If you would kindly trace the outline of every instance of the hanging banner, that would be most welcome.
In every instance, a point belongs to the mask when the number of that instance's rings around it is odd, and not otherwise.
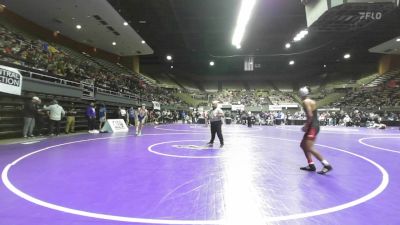
[[[231,107],[232,111],[238,111],[236,110],[242,111],[246,108],[245,107],[244,105],[232,105],[232,109]]]
[[[7,94],[21,95],[22,85],[22,76],[18,70],[14,68],[9,67],[0,65],[0,92],[9,93]]]
[[[153,109],[156,110],[161,110],[160,103],[155,101],[152,101],[153,105]]]
[[[282,106],[278,105],[269,105],[268,109],[269,107],[269,111],[281,111],[282,110]]]

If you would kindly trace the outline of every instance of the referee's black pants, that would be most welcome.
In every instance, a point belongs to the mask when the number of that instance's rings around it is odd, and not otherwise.
[[[215,134],[217,134],[218,137],[221,145],[225,144],[224,143],[222,132],[222,128],[221,130],[222,125],[222,121],[212,121],[211,124],[211,138],[210,143],[213,143],[215,138]]]

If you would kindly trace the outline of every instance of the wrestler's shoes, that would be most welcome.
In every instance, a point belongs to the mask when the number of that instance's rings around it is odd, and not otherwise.
[[[308,166],[302,167],[301,166],[300,170],[310,171],[312,172],[316,171],[316,168],[314,164],[309,164]]]
[[[327,165],[323,167],[322,170],[317,172],[319,174],[323,175],[327,173],[333,169],[331,165]]]

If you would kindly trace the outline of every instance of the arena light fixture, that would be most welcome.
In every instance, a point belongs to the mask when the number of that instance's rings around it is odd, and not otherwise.
[[[328,66],[325,64],[322,66],[325,68]]]
[[[301,40],[307,35],[308,35],[308,30],[303,30],[301,31],[297,34],[296,35],[293,39],[294,42],[297,42]]]
[[[233,35],[232,40],[232,45],[236,46],[237,49],[240,49],[241,44],[244,34],[246,30],[246,27],[249,21],[254,7],[256,2],[256,0],[242,0],[241,3],[239,14],[237,18],[236,25]]]
[[[143,40],[140,42],[143,44],[147,43]]]
[[[396,42],[400,42],[400,38],[398,38],[397,37]]]
[[[173,69],[175,67],[171,65],[170,68]]]
[[[292,46],[291,45],[290,43],[286,43],[285,48],[288,49]]]
[[[167,55],[166,58],[169,62],[170,61],[172,60],[172,56],[171,55]]]
[[[348,59],[352,56],[348,53],[347,53],[343,56],[344,59]]]
[[[128,26],[128,22],[125,21],[123,24],[124,26]]]
[[[78,24],[77,26],[76,24],[76,29],[80,30],[82,27],[82,26]]]
[[[115,46],[116,44],[116,42],[112,42],[112,45]]]
[[[214,66],[215,64],[215,62],[214,61],[210,61],[209,64],[210,66]]]
[[[294,60],[290,60],[289,63],[289,65],[294,65],[295,63],[295,61]]]

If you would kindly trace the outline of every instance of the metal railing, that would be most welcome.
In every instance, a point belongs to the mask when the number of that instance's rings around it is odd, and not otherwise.
[[[71,81],[66,79],[61,78],[43,74],[37,72],[25,70],[24,69],[16,68],[20,72],[22,76],[32,78],[30,79],[35,79],[52,83],[55,83],[68,86],[82,88],[84,84],[80,82]],[[144,98],[140,98],[140,96],[136,94],[122,93],[103,88],[98,87],[94,87],[96,92],[110,95],[120,97],[124,97],[132,99],[139,101],[144,100],[149,100]]]
[[[118,92],[107,89],[102,88],[98,87],[95,87],[95,91],[98,93],[108,94],[109,95],[121,97],[124,97],[132,99],[139,101],[141,101],[142,99],[141,99],[139,95],[135,94],[131,94]],[[143,100],[147,100],[148,99],[144,99]]]
[[[61,84],[69,86],[78,87],[80,88],[81,87],[81,83],[76,82],[65,79],[60,78],[48,75],[37,73],[38,72],[29,71],[21,69],[18,68],[17,70],[25,77],[29,77],[29,78],[41,80],[50,82],[55,83]]]

